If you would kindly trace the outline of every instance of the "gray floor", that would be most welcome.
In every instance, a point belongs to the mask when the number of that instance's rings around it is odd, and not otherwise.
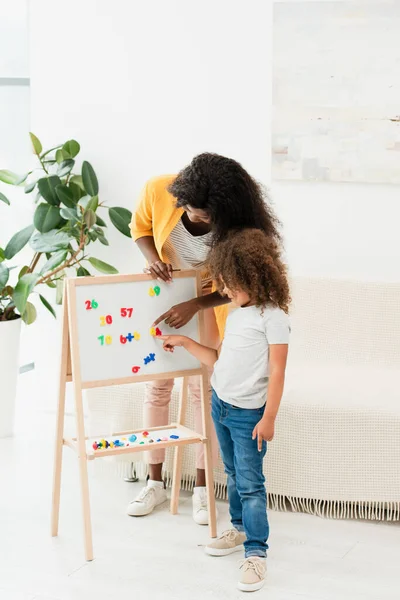
[[[95,551],[95,561],[85,563],[83,553],[77,465],[75,457],[69,449],[65,450],[60,536],[54,539],[49,536],[54,418],[53,412],[40,409],[40,400],[34,396],[34,374],[26,374],[20,387],[17,420],[17,435],[12,439],[0,440],[0,469],[3,483],[0,496],[0,600],[84,600],[127,595],[144,600],[148,594],[154,598],[175,600],[234,599],[244,597],[235,588],[240,554],[218,559],[207,557],[202,550],[208,539],[208,529],[197,526],[191,519],[191,499],[183,497],[179,516],[170,516],[166,504],[149,517],[135,520],[124,515],[125,506],[142,484],[128,484],[119,479],[108,469],[91,471],[91,490]],[[399,598],[400,526],[388,524],[325,520],[301,514],[270,512],[271,547],[268,563],[268,579],[265,588],[256,595],[271,600],[394,600]],[[227,503],[219,503],[220,531],[228,525]],[[73,421],[68,418],[68,429],[72,427]]]

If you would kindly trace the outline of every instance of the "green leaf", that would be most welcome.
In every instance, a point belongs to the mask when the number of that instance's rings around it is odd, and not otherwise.
[[[39,274],[30,273],[22,276],[19,280],[14,289],[13,296],[13,300],[15,305],[22,316],[26,308],[27,300],[35,285],[37,280],[39,279]]]
[[[88,195],[84,195],[86,196],[81,197],[78,203],[85,211],[87,207],[91,199],[92,198]]]
[[[40,193],[45,200],[50,204],[57,206],[59,205],[59,200],[55,190],[57,186],[61,185],[61,180],[56,174],[51,176],[39,179],[38,184],[38,188]]]
[[[7,184],[12,185],[18,185],[18,181],[20,181],[21,177],[21,176],[12,172],[8,170],[0,170],[0,181],[2,181]]]
[[[63,153],[66,158],[73,158],[78,154],[80,150],[80,146],[78,142],[75,140],[69,140],[63,145],[62,149]]]
[[[82,179],[85,191],[91,196],[97,196],[99,191],[98,181],[95,173],[93,168],[89,162],[84,161],[82,165]]]
[[[81,190],[85,192],[85,189],[83,184],[83,180],[81,175],[74,175],[70,178],[70,182],[71,182],[77,185],[81,188]]]
[[[24,322],[28,325],[32,324],[36,319],[37,315],[37,312],[35,307],[32,303],[28,302],[27,301],[25,309],[21,316]]]
[[[72,193],[74,202],[77,203],[81,197],[85,196],[85,193],[80,186],[75,183],[71,182],[71,179],[68,187]]]
[[[8,281],[9,275],[9,270],[6,266],[1,263],[0,264],[0,292],[5,287]]]
[[[117,269],[111,265],[99,259],[92,257],[91,256],[88,260],[92,265],[94,267],[99,271],[103,273],[114,274],[118,273]]]
[[[56,150],[55,158],[57,163],[60,164],[67,158],[64,154],[61,148],[60,148]]]
[[[31,237],[34,230],[34,225],[29,225],[29,226],[16,233],[11,239],[8,243],[4,251],[5,257],[8,260],[14,257],[27,243]]]
[[[43,159],[49,154],[55,150],[58,150],[56,149],[61,148],[62,144],[55,146],[50,149],[46,151],[42,154],[40,158]]]
[[[40,293],[39,295],[40,299],[43,304],[55,318],[57,318],[56,315],[55,311],[46,298],[44,298]]]
[[[63,248],[68,248],[71,238],[67,233],[55,229],[46,233],[35,233],[32,237],[30,244],[31,248],[37,252],[54,252]]]
[[[28,172],[21,176],[20,176],[15,185],[18,186],[25,182],[28,177],[31,173],[32,172]]]
[[[90,272],[86,269],[84,267],[80,266],[77,270],[77,275],[78,277],[87,276],[91,276]]]
[[[75,208],[61,208],[60,213],[61,217],[67,220],[68,221],[73,221],[73,223],[77,223],[81,220],[79,219]]]
[[[98,201],[98,196],[93,196],[89,201],[86,207],[86,209],[91,209],[95,213],[98,207],[99,199]]]
[[[63,279],[59,279],[61,280],[57,280],[56,285],[56,303],[57,305],[61,305],[62,303],[63,295],[64,283]]]
[[[96,224],[101,227],[106,227],[107,225],[107,224],[97,213],[96,216]]]
[[[42,150],[42,145],[38,138],[31,132],[29,133],[33,148],[35,154],[39,156],[41,154]]]
[[[114,207],[109,209],[109,215],[110,219],[113,224],[121,233],[130,238],[131,236],[130,227],[129,227],[132,217],[132,213],[128,209],[121,207]]]
[[[74,196],[73,192],[70,188],[65,185],[58,185],[55,190],[59,200],[66,206],[69,208],[74,208],[76,204],[74,200]]]
[[[26,185],[24,189],[24,193],[28,194],[28,193],[32,192],[35,187],[37,183],[37,181],[33,182],[32,182]]]
[[[0,291],[0,295],[4,298],[4,297],[8,297],[11,298],[13,293],[13,287],[9,285],[8,285],[4,287],[2,291]]]
[[[51,271],[58,266],[63,263],[66,258],[68,251],[66,250],[60,250],[56,252],[51,256],[51,257],[44,265],[41,270],[41,274],[43,275]]]
[[[57,171],[57,175],[60,177],[64,177],[64,176],[69,174],[73,168],[75,164],[75,161],[71,159],[67,159],[67,160],[62,161]]]
[[[84,214],[84,220],[87,227],[89,230],[96,222],[96,216],[92,209],[86,209],[85,213]]]
[[[108,246],[109,246],[109,243],[107,239],[102,232],[97,231],[98,240],[99,240],[101,244]]]
[[[51,281],[49,281],[45,282],[46,285],[51,288],[54,289],[56,288],[56,284]]]
[[[0,263],[5,260],[5,253],[3,249],[4,248],[0,248]]]
[[[7,204],[8,205],[10,205],[10,201],[8,199],[4,194],[0,192],[0,201],[1,201]]]
[[[39,232],[44,233],[48,232],[54,229],[61,223],[62,219],[59,208],[50,204],[40,203],[37,207],[34,214],[34,224],[36,228]]]
[[[19,279],[24,275],[26,274],[29,269],[29,266],[25,265],[27,266],[22,267],[18,275],[18,279]]]

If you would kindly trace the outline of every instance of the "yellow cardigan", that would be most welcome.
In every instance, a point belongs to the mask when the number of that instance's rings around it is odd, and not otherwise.
[[[161,259],[164,260],[163,251],[163,247],[168,237],[180,219],[184,211],[182,208],[177,208],[175,198],[166,190],[177,175],[167,175],[153,178],[147,182],[141,194],[136,210],[133,214],[130,226],[132,238],[135,242],[138,238],[150,236],[153,237],[156,249]],[[222,340],[225,327],[225,324],[228,313],[228,305],[224,305],[214,308],[214,310],[220,336]]]

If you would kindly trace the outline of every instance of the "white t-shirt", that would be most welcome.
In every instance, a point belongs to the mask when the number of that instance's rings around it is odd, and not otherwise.
[[[220,399],[235,406],[251,409],[260,408],[266,403],[269,375],[269,345],[280,344],[288,344],[290,330],[289,319],[286,313],[280,309],[275,307],[258,308],[254,306],[236,309],[228,316],[224,338],[219,359],[215,364],[211,382],[212,386]]]

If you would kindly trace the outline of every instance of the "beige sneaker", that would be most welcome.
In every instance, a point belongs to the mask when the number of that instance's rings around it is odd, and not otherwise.
[[[265,582],[266,570],[266,558],[252,556],[246,559],[242,562],[240,567],[241,571],[241,577],[238,583],[238,589],[247,592],[256,591],[262,588]]]
[[[243,544],[246,539],[245,534],[233,528],[222,533],[220,537],[205,547],[205,552],[212,556],[223,556],[228,555],[243,549]]]

